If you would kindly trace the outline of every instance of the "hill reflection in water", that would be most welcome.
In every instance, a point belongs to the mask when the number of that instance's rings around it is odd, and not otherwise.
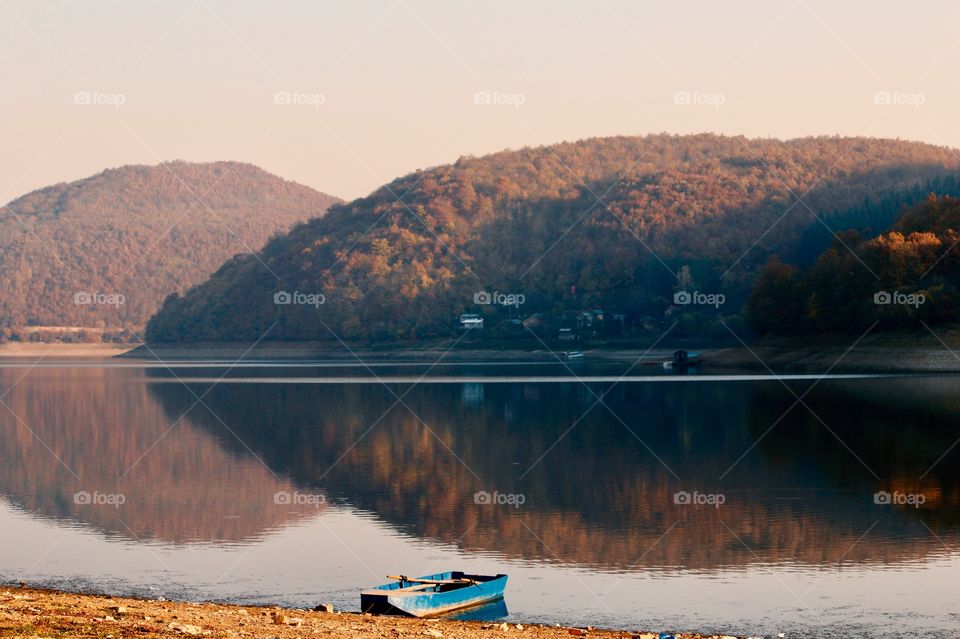
[[[239,457],[252,452],[304,490],[319,490],[373,513],[410,535],[456,544],[466,550],[491,551],[526,559],[622,570],[638,566],[707,570],[766,562],[893,562],[919,560],[944,550],[932,531],[942,538],[957,534],[958,454],[948,454],[929,470],[960,435],[955,425],[957,380],[945,378],[822,381],[804,401],[811,407],[793,406],[794,398],[778,381],[695,383],[622,384],[613,388],[602,403],[582,384],[446,384],[392,385],[397,397],[381,385],[218,384],[203,400],[214,413],[189,411],[189,421]],[[181,384],[152,384],[149,388],[171,421],[188,410],[195,399]],[[878,506],[872,496],[879,490],[922,493],[927,501],[921,508]],[[721,508],[675,504],[676,491],[725,495]],[[475,504],[477,492],[524,495],[522,507]],[[199,395],[210,387],[198,383],[193,391]],[[795,383],[797,394],[813,382]],[[610,385],[592,387],[599,394]]]
[[[83,523],[114,536],[177,543],[241,543],[322,511],[325,505],[277,503],[276,494],[330,497],[370,512],[407,535],[512,557],[614,570],[648,567],[706,570],[762,563],[910,562],[944,550],[939,540],[957,536],[960,488],[956,450],[946,453],[957,438],[958,382],[955,378],[823,380],[805,400],[811,410],[792,405],[795,399],[778,381],[632,384],[615,385],[601,404],[581,383],[448,384],[392,385],[397,397],[381,385],[209,384],[149,383],[170,375],[161,369],[36,369],[18,384],[19,369],[0,369],[0,387],[11,410],[0,410],[0,493],[35,515]],[[877,506],[872,495],[877,491],[923,494],[922,507]],[[75,504],[76,491],[124,494],[124,508]],[[676,492],[724,495],[719,508],[674,503]],[[520,506],[475,503],[480,492],[523,496]],[[597,384],[591,390],[601,394],[609,385]],[[794,384],[799,394],[812,381]]]
[[[139,540],[180,543],[195,542],[246,542],[271,529],[316,513],[317,506],[298,508],[275,503],[275,494],[297,490],[293,483],[276,475],[249,452],[236,453],[224,448],[208,433],[191,424],[205,409],[198,404],[186,420],[171,419],[142,382],[130,382],[141,374],[134,370],[83,368],[34,369],[24,376],[24,370],[0,368],[0,390],[9,409],[0,405],[0,493],[26,511],[55,519],[80,522],[109,534]],[[76,503],[75,494],[79,492],[123,495],[123,506]]]

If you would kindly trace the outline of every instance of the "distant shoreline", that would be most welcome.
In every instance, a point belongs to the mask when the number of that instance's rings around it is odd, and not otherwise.
[[[547,346],[527,344],[527,348],[499,344],[494,347],[462,346],[451,348],[451,341],[438,341],[424,343],[366,344],[345,345],[328,342],[265,342],[251,349],[250,344],[237,342],[161,344],[142,346],[118,344],[67,344],[11,343],[0,345],[0,358],[69,358],[102,359],[118,357],[131,360],[162,361],[314,361],[356,363],[422,362],[428,364],[477,362],[492,363],[530,362],[549,363],[567,362],[563,355],[564,350],[581,349],[585,357],[577,362],[616,362],[635,366],[635,374],[661,366],[677,346],[662,346],[650,351],[640,346],[611,344]],[[938,335],[913,333],[871,335],[858,342],[856,336],[818,336],[813,347],[813,338],[763,339],[747,346],[697,348],[689,344],[682,347],[701,352],[704,358],[704,373],[865,373],[960,373],[960,328],[950,327]]]
[[[246,360],[257,359],[385,362],[416,361],[426,362],[567,362],[562,351],[581,350],[585,356],[580,362],[616,362],[635,366],[634,373],[639,374],[670,359],[673,351],[680,348],[703,353],[703,373],[841,373],[960,373],[960,326],[939,327],[936,334],[926,331],[875,333],[864,336],[834,334],[789,338],[763,338],[745,346],[702,346],[686,341],[658,345],[653,351],[639,343],[555,344],[525,343],[523,347],[508,342],[484,347],[469,345],[451,348],[452,341],[439,341],[414,344],[359,344],[346,347],[340,343],[322,342],[263,342],[251,351],[249,344],[228,343],[154,344],[124,353],[125,358],[200,360],[205,359]]]

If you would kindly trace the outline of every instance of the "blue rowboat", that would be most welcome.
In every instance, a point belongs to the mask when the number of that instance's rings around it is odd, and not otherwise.
[[[453,571],[412,578],[402,576],[387,576],[396,581],[370,589],[361,591],[361,611],[377,614],[397,614],[418,617],[439,616],[502,599],[508,575],[500,574],[494,576],[469,574],[458,571]]]

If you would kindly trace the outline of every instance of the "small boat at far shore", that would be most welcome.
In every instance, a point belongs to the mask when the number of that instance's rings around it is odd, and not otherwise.
[[[663,362],[663,368],[685,369],[692,367],[699,367],[702,363],[702,357],[700,353],[691,351],[682,350],[678,350],[673,353],[673,359]]]
[[[581,359],[585,356],[581,351],[568,351],[563,353],[564,358],[568,360]]]
[[[469,574],[459,571],[453,571],[412,578],[403,575],[387,577],[396,581],[361,591],[361,611],[365,613],[406,615],[416,617],[431,617],[478,606],[503,598],[508,576],[504,574],[492,575]]]

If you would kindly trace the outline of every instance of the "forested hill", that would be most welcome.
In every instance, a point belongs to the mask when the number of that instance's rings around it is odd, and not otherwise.
[[[456,313],[478,310],[490,320],[591,307],[631,318],[663,315],[679,285],[726,293],[727,305],[721,312],[738,314],[759,269],[773,252],[790,253],[811,226],[851,210],[871,197],[890,196],[957,173],[958,157],[951,149],[895,140],[823,137],[787,141],[706,135],[599,138],[461,159],[455,163],[407,175],[352,203],[332,207],[329,213],[269,242],[257,257],[231,259],[205,284],[168,301],[147,327],[150,340],[255,340],[272,327],[266,339],[415,338],[453,333]],[[483,290],[523,294],[524,305],[512,311],[474,304],[474,293]],[[280,291],[323,294],[324,303],[274,304],[274,294]]]
[[[925,202],[902,213],[889,231],[867,239],[854,232],[847,233],[819,256],[813,265],[804,270],[776,259],[770,260],[758,277],[747,306],[749,322],[757,332],[794,336],[828,332],[849,332],[862,334],[869,329],[901,328],[925,330],[922,326],[957,322],[960,318],[960,203],[958,198],[930,196]]]
[[[125,166],[71,183],[62,183],[29,193],[0,208],[0,329],[18,329],[30,326],[142,327],[167,295],[203,281],[225,261],[238,253],[251,253],[261,248],[270,235],[285,232],[294,224],[323,214],[338,199],[280,178],[248,164],[225,162],[202,164],[173,162],[154,166]]]

